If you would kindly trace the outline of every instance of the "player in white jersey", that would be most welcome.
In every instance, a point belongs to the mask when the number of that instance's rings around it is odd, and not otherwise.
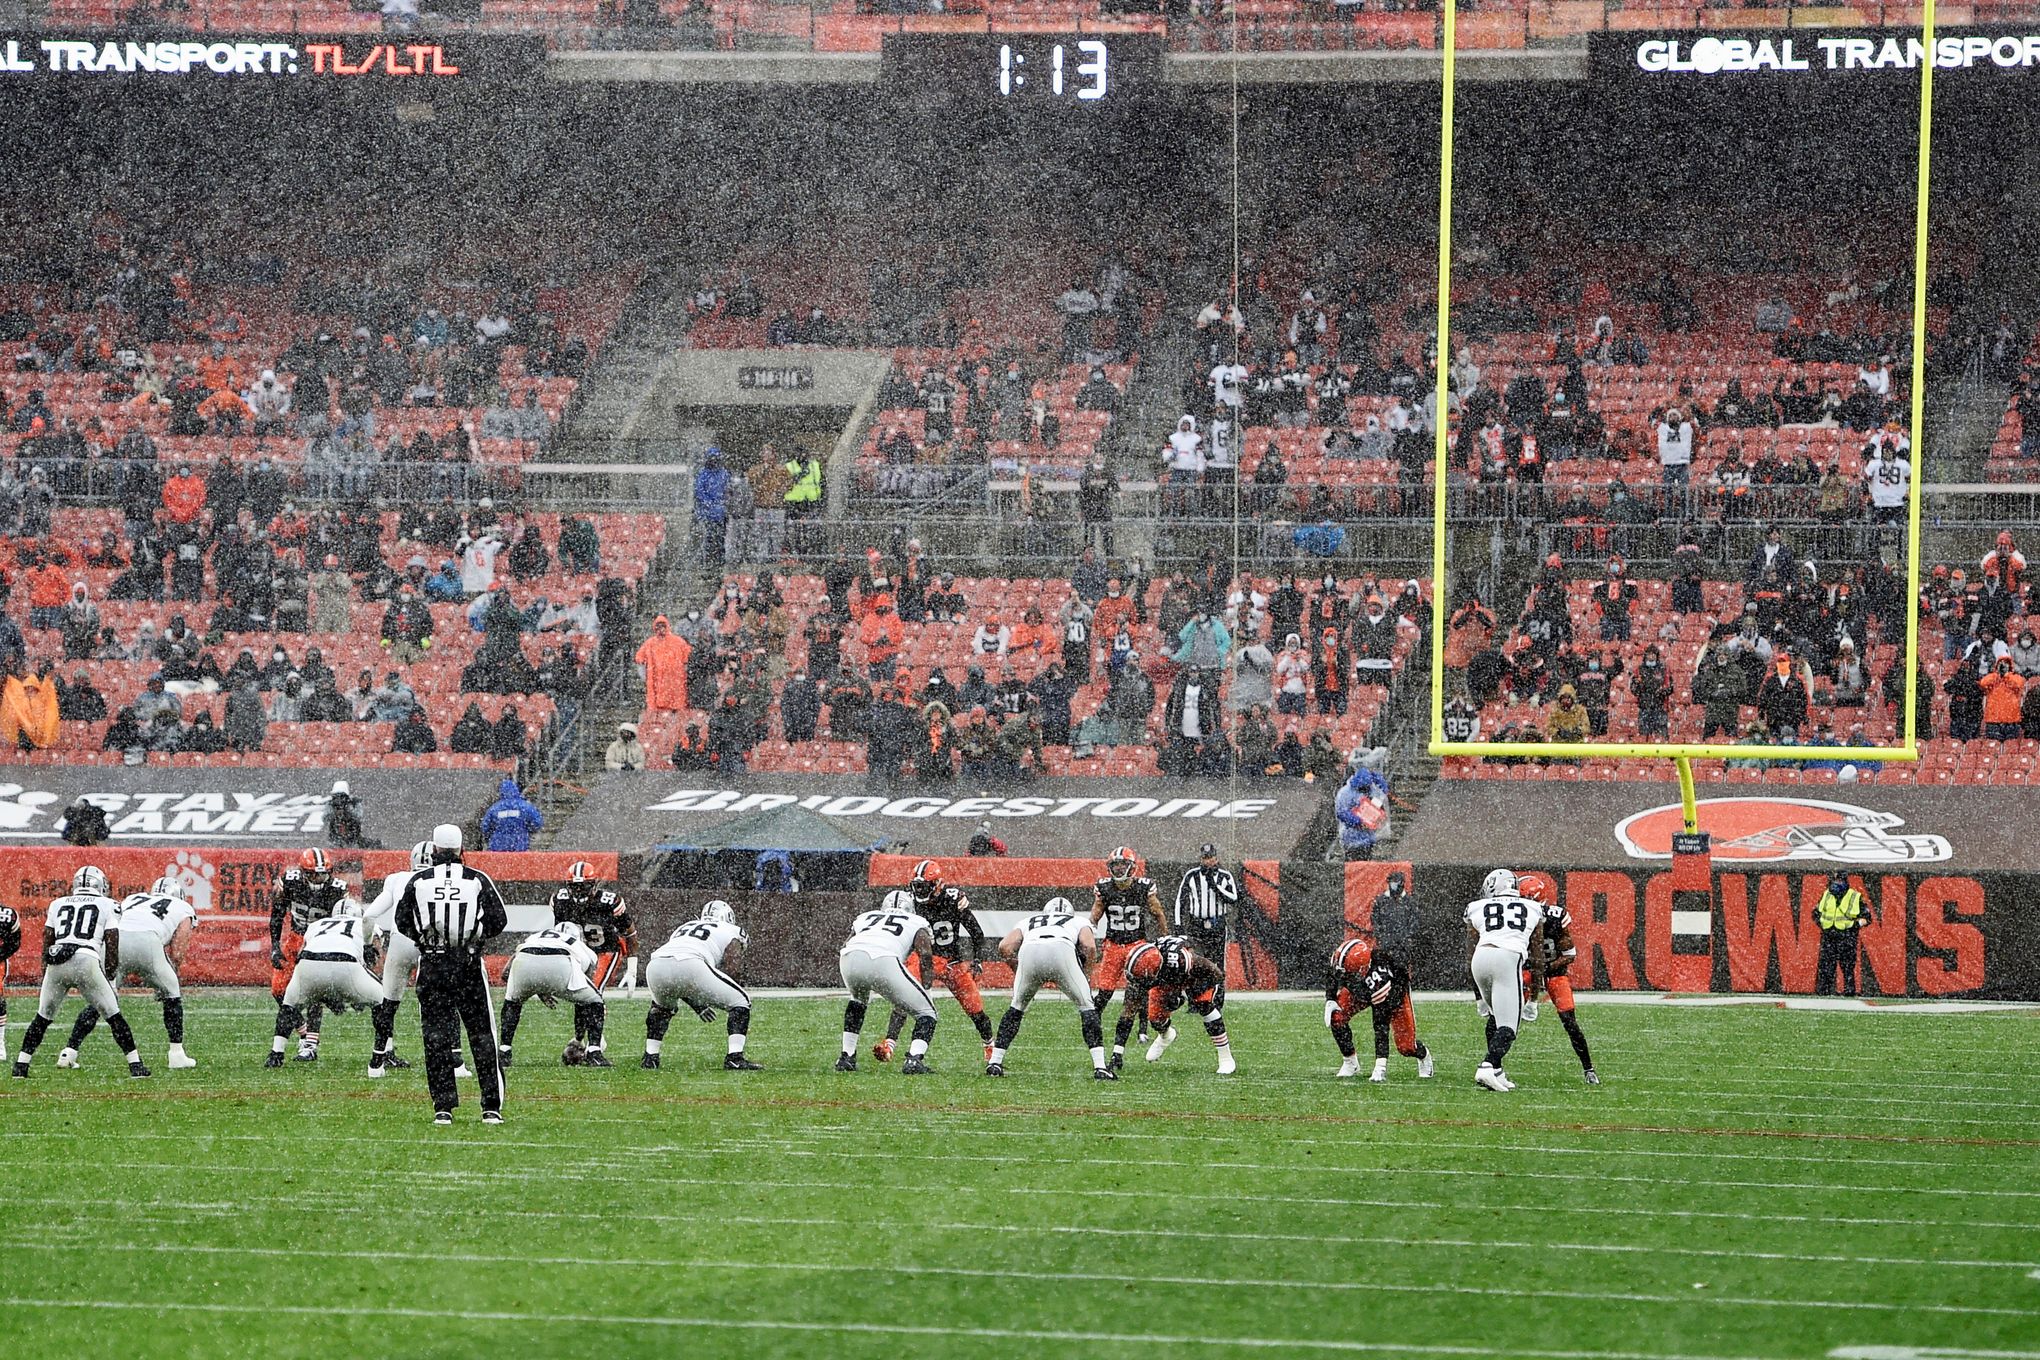
[[[1514,873],[1499,868],[1487,875],[1482,886],[1483,896],[1469,904],[1463,914],[1470,948],[1469,967],[1479,998],[1479,1012],[1486,1020],[1487,1052],[1475,1075],[1475,1083],[1494,1092],[1515,1089],[1504,1070],[1505,1058],[1523,1020],[1523,973],[1526,959],[1540,956],[1546,916],[1543,907],[1521,895]]]
[[[25,1034],[13,1068],[14,1078],[27,1078],[33,1056],[64,998],[73,987],[104,1016],[115,1040],[126,1056],[132,1077],[150,1077],[126,1019],[120,1014],[117,996],[111,984],[117,964],[120,931],[117,922],[118,905],[112,898],[104,871],[88,864],[74,873],[71,892],[50,902],[43,930],[43,977],[37,1012]]]
[[[386,876],[379,892],[363,913],[372,930],[387,937],[381,976],[382,998],[371,1012],[375,1036],[368,1075],[379,1079],[387,1069],[407,1069],[411,1064],[394,1053],[394,1022],[404,994],[419,961],[418,946],[395,929],[395,913],[414,874],[432,867],[432,842],[423,840],[412,846],[408,870]]]
[[[182,882],[168,873],[154,882],[148,891],[132,894],[121,902],[116,921],[118,944],[115,983],[130,977],[154,990],[160,1001],[168,1043],[167,1065],[172,1069],[191,1069],[198,1065],[184,1050],[184,1018],[179,971],[188,949],[197,914],[195,907],[181,895]],[[101,1019],[96,1008],[89,1005],[76,1021],[68,1041],[56,1060],[58,1068],[78,1067],[78,1050]]]
[[[360,904],[344,900],[332,915],[309,922],[279,1007],[271,1052],[264,1064],[270,1068],[282,1068],[287,1039],[302,1021],[302,1010],[309,1005],[372,1007],[382,999],[382,984],[366,965],[375,935],[374,927],[360,913]]]
[[[880,909],[863,913],[852,922],[850,937],[838,955],[843,982],[852,997],[845,1010],[842,1051],[834,1067],[839,1072],[855,1072],[857,1047],[870,996],[874,991],[914,1017],[914,1027],[903,1074],[916,1075],[933,1071],[924,1060],[936,1025],[936,1010],[926,991],[907,969],[906,958],[916,955],[922,977],[933,977],[933,936],[929,921],[917,913],[898,906],[896,896]]]
[[[724,1070],[749,1071],[762,1069],[745,1054],[751,1011],[750,996],[735,977],[749,939],[737,923],[728,903],[716,899],[704,905],[697,919],[678,926],[668,941],[653,953],[645,968],[645,984],[653,999],[646,1023],[646,1047],[640,1066],[650,1071],[659,1068],[662,1045],[671,1021],[681,1005],[691,1008],[705,1024],[713,1020],[718,1007],[727,1013],[727,1043]]]
[[[571,1043],[561,1057],[565,1066],[613,1067],[603,1048],[603,1034],[606,1012],[602,996],[589,979],[598,959],[580,923],[558,922],[526,937],[511,959],[498,1029],[498,1066],[507,1069],[512,1063],[512,1047],[525,1002],[536,996],[549,1009],[554,1009],[562,996],[581,1008],[587,1022],[587,1041]]]
[[[1095,963],[1100,949],[1089,921],[1064,897],[1049,898],[1041,910],[1013,928],[998,944],[999,955],[1015,967],[1010,1006],[1001,1020],[985,1071],[987,1076],[1004,1077],[1004,1057],[1018,1033],[1027,1008],[1043,985],[1053,982],[1078,1006],[1081,1033],[1092,1058],[1096,1080],[1118,1080],[1118,1073],[1108,1066],[1103,1043],[1101,1012],[1089,982],[1089,970]]]

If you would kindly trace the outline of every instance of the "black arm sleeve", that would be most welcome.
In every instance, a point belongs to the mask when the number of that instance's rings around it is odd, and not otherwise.
[[[287,896],[279,891],[273,902],[270,915],[269,930],[272,951],[280,950],[283,924],[288,910]]]
[[[1336,1001],[1345,976],[1343,972],[1336,967],[1329,967],[1327,971],[1327,980],[1324,991],[1326,1001]]]
[[[1379,1059],[1387,1058],[1390,1051],[1390,1029],[1391,1019],[1390,1008],[1383,1006],[1371,1006],[1370,1011],[1373,1031],[1375,1056]]]
[[[981,924],[974,910],[965,904],[958,912],[959,920],[972,938],[972,962],[982,962],[984,957],[984,946],[986,937]]]

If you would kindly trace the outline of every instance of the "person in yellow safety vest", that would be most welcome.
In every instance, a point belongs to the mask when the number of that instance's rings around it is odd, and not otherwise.
[[[784,499],[787,510],[793,514],[810,514],[819,509],[823,491],[823,472],[820,460],[810,453],[804,459],[798,455],[790,459],[783,467],[793,482]]]
[[[1828,889],[1815,908],[1815,920],[1820,932],[1815,991],[1817,995],[1834,995],[1838,992],[1837,979],[1845,988],[1844,995],[1858,996],[1860,930],[1870,922],[1864,895],[1852,887],[1845,876],[1837,875],[1829,880]]]

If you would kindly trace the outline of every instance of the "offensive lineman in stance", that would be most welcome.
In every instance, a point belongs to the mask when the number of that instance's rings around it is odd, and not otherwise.
[[[914,1016],[914,1028],[902,1074],[917,1075],[933,1072],[924,1059],[938,1020],[931,998],[905,964],[909,955],[918,956],[921,976],[932,976],[932,932],[928,921],[912,911],[881,909],[860,914],[852,923],[851,934],[838,956],[842,980],[851,997],[845,1011],[841,1053],[835,1065],[836,1072],[856,1072],[856,1052],[871,993],[876,992]]]
[[[28,1077],[32,1059],[67,992],[74,988],[105,1017],[112,1036],[126,1056],[131,1077],[146,1078],[152,1075],[141,1059],[131,1028],[119,1011],[118,998],[111,984],[118,954],[117,904],[109,897],[109,885],[103,870],[87,864],[73,874],[71,892],[50,902],[43,931],[43,978],[37,1011],[24,1036],[13,1069],[15,1079]]]
[[[1107,862],[1108,875],[1094,883],[1094,899],[1089,919],[1094,929],[1103,921],[1106,938],[1094,978],[1096,1008],[1102,1013],[1117,988],[1126,987],[1126,996],[1116,1025],[1110,1065],[1117,1072],[1123,1065],[1125,1048],[1138,1020],[1144,1038],[1148,1023],[1125,972],[1132,953],[1145,940],[1148,918],[1153,918],[1158,930],[1166,932],[1166,914],[1152,879],[1137,873],[1137,857],[1129,847],[1116,847]]]
[[[313,920],[304,932],[289,979],[279,1004],[271,1052],[264,1067],[282,1068],[288,1036],[301,1023],[304,1008],[323,1004],[371,1007],[381,1000],[382,984],[367,967],[368,951],[374,940],[373,927],[357,914],[359,904],[347,903],[329,915]]]
[[[934,979],[947,986],[975,1027],[990,1062],[993,1032],[976,980],[981,972],[986,936],[967,895],[944,881],[938,863],[925,859],[916,865],[910,885],[911,910],[929,922],[933,941]],[[892,1011],[886,1036],[874,1048],[874,1057],[881,1062],[889,1061],[907,1014],[897,1007]],[[970,958],[967,966],[962,958],[962,937],[970,935]],[[887,894],[888,909],[903,909],[893,899],[897,894]]]
[[[1099,953],[1092,927],[1066,898],[1056,897],[1007,933],[998,946],[1000,956],[1015,965],[1011,1004],[1002,1019],[986,1065],[986,1076],[1004,1077],[1004,1059],[1021,1026],[1028,1006],[1044,983],[1055,982],[1079,1009],[1080,1028],[1094,1066],[1094,1080],[1119,1080],[1118,1074],[1106,1064],[1100,1015],[1086,973]]]
[[[1502,1093],[1514,1089],[1514,1083],[1505,1075],[1504,1062],[1522,1022],[1525,959],[1538,956],[1543,944],[1545,915],[1542,907],[1521,896],[1514,873],[1500,868],[1489,873],[1482,883],[1483,896],[1468,905],[1463,914],[1469,943],[1469,968],[1478,996],[1477,1012],[1485,1019],[1487,1051],[1474,1076],[1475,1084]]]
[[[653,1000],[646,1022],[646,1046],[640,1067],[651,1071],[660,1068],[662,1044],[671,1021],[681,1004],[691,1008],[705,1024],[713,1020],[718,1006],[727,1013],[727,1045],[724,1070],[753,1072],[762,1068],[745,1054],[751,1011],[750,996],[735,977],[749,939],[736,922],[732,907],[716,899],[705,904],[696,920],[682,923],[645,965],[645,982]]]
[[[1147,1062],[1156,1062],[1177,1037],[1169,1017],[1186,1003],[1202,1020],[1219,1056],[1218,1075],[1230,1075],[1237,1069],[1215,993],[1223,981],[1223,971],[1217,964],[1196,953],[1182,937],[1166,936],[1156,941],[1135,946],[1126,963],[1130,1005],[1137,995],[1143,1001],[1147,1018],[1157,1035],[1145,1054]]]
[[[1600,1079],[1593,1064],[1588,1044],[1576,1017],[1574,997],[1566,971],[1577,956],[1570,914],[1561,904],[1556,883],[1545,873],[1531,872],[1518,876],[1518,892],[1544,909],[1544,947],[1541,958],[1532,958],[1525,970],[1526,1022],[1535,1018],[1535,1001],[1540,985],[1549,996],[1583,1070],[1583,1079],[1587,1085],[1600,1085]]]
[[[280,1006],[306,933],[313,922],[331,916],[348,894],[346,882],[334,878],[326,851],[314,848],[302,851],[299,867],[286,872],[272,906],[270,922],[272,993]],[[303,1032],[296,1057],[299,1062],[317,1060],[322,1007],[315,1000],[303,1014]],[[287,920],[290,927],[288,936],[283,929]]]
[[[601,994],[592,985],[587,974],[596,965],[596,954],[586,941],[584,927],[573,922],[559,922],[525,938],[511,959],[498,1029],[497,1056],[499,1069],[506,1070],[512,1065],[512,1047],[525,1002],[535,995],[551,1010],[563,995],[576,1006],[577,1035],[561,1056],[564,1066],[612,1067],[603,1047],[603,1029],[607,1013]],[[588,1012],[586,1028],[581,1027],[583,1010]],[[585,1047],[580,1034],[589,1035]]]
[[[1382,1083],[1387,1079],[1389,1042],[1392,1033],[1398,1052],[1418,1061],[1418,1076],[1429,1079],[1434,1071],[1433,1057],[1416,1035],[1409,970],[1399,957],[1379,947],[1370,936],[1362,935],[1345,941],[1333,951],[1326,991],[1325,1019],[1344,1061],[1335,1076],[1345,1079],[1359,1074],[1359,1061],[1351,1029],[1351,1018],[1361,1007],[1371,1010],[1375,1058],[1369,1081]]]
[[[129,975],[153,989],[160,1000],[168,1043],[167,1065],[172,1069],[191,1069],[198,1065],[184,1050],[184,1016],[179,972],[188,949],[197,913],[195,907],[182,896],[182,882],[167,874],[157,879],[147,892],[131,894],[119,906],[116,983]],[[89,1004],[76,1020],[68,1042],[57,1058],[58,1067],[76,1067],[78,1049],[100,1020],[99,1012]]]

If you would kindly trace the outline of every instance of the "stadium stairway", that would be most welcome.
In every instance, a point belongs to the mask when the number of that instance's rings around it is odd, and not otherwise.
[[[611,338],[578,391],[568,420],[552,451],[555,461],[580,462],[635,461],[620,446],[629,424],[664,359],[684,343],[689,323],[687,300],[695,271],[674,260],[657,264],[626,303]]]

